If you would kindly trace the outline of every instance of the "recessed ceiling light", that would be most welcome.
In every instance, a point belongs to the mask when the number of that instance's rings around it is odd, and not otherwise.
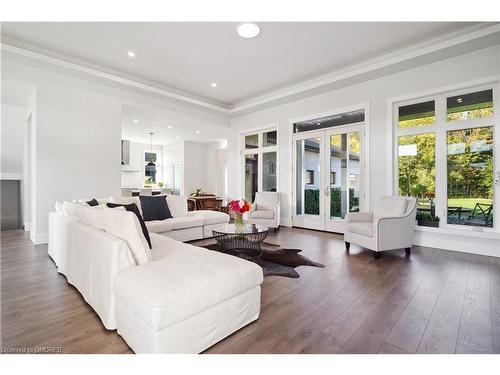
[[[211,85],[211,87],[215,88],[216,86],[217,88],[217,83],[216,82],[212,82]]]
[[[200,134],[200,131],[198,130],[196,130],[196,134]]]
[[[135,53],[133,51],[129,51],[128,50],[127,55],[132,58],[135,57]]]
[[[169,124],[168,129],[171,129],[173,127],[170,125]]]
[[[132,121],[137,124],[138,122],[139,124],[139,120],[135,119]]]
[[[457,101],[458,103],[462,103],[463,99],[462,101],[462,98],[458,98]]]
[[[176,139],[180,139],[180,137],[178,136],[176,136]]]
[[[260,27],[255,24],[251,23],[245,23],[238,26],[237,31],[239,35],[240,36],[244,38],[253,38],[259,35],[260,31]]]

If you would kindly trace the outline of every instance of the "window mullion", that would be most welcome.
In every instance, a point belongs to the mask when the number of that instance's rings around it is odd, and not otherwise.
[[[435,152],[436,164],[436,174],[435,181],[436,191],[435,206],[436,204],[435,214],[440,217],[440,226],[446,225],[447,215],[447,148],[446,133],[447,129],[446,112],[446,98],[442,96],[437,98],[436,99],[436,127],[435,142],[436,148]]]

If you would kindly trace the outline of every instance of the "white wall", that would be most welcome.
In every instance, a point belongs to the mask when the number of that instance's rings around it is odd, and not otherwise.
[[[265,128],[278,123],[279,151],[279,185],[282,196],[281,214],[284,225],[291,225],[292,189],[291,157],[292,153],[291,143],[292,137],[290,121],[292,119],[336,109],[369,103],[369,111],[367,118],[369,125],[369,152],[368,159],[370,172],[369,177],[370,185],[368,196],[370,201],[379,196],[392,193],[393,188],[392,181],[392,114],[389,105],[390,98],[444,87],[486,77],[497,76],[500,72],[500,47],[496,46],[388,76],[303,99],[240,116],[231,120],[231,131],[228,150],[228,165],[231,182],[229,186],[229,195],[234,197],[243,196],[242,186],[241,157],[239,151],[240,133],[252,129]]]
[[[8,177],[22,176],[23,169],[24,147],[24,139],[26,134],[27,124],[27,113],[26,108],[6,103],[3,103],[1,110],[1,170],[2,179]]]
[[[175,177],[175,172],[174,167],[175,163],[181,163],[183,166],[184,158],[184,142],[177,142],[171,144],[163,145],[163,154],[164,176],[165,182],[167,187],[174,189]],[[180,182],[181,188],[180,194],[183,195],[184,193],[183,189],[184,179],[182,175],[182,181]]]
[[[200,188],[205,191],[207,190],[207,160],[208,146],[206,143],[202,143],[190,141],[184,141],[184,190],[185,194],[189,194],[197,188]]]
[[[37,108],[36,131],[36,178],[35,190],[36,214],[31,236],[35,242],[45,242],[48,231],[48,213],[53,210],[55,201],[79,198],[105,197],[120,194],[121,103],[114,98],[54,83],[43,82],[37,85],[36,104]]]
[[[147,94],[137,89],[126,88],[76,73],[65,71],[50,65],[2,51],[1,62],[2,84],[7,81],[33,85],[36,95],[26,110],[26,114],[30,109],[33,114],[33,188],[31,192],[33,205],[31,209],[32,219],[30,236],[35,243],[48,242],[48,213],[54,211],[54,202],[79,198],[104,197],[120,194],[121,180],[121,165],[120,160],[122,109],[123,104],[141,108],[146,111],[164,111],[186,113],[199,119],[200,124],[208,123],[227,128],[229,120],[226,116],[179,103],[157,95]]]

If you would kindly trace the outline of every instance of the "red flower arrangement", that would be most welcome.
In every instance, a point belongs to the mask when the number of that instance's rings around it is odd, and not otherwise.
[[[248,211],[252,208],[252,204],[249,202],[245,200],[232,200],[228,205],[230,211],[241,215]]]

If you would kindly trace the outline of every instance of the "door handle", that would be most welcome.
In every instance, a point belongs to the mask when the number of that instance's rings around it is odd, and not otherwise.
[[[329,189],[327,186],[324,191],[326,197],[327,196],[328,198],[329,194]]]

